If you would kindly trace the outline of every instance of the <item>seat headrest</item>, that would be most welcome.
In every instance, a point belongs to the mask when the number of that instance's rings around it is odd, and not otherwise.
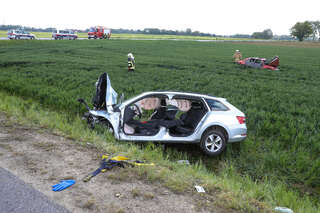
[[[167,100],[167,105],[170,105],[175,106],[181,111],[186,112],[190,110],[191,106],[191,102],[189,100],[181,99],[174,99],[168,100],[167,98],[166,102]]]

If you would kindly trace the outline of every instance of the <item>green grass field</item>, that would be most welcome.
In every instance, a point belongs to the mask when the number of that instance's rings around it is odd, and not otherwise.
[[[75,100],[81,96],[90,101],[94,91],[94,84],[101,73],[108,72],[115,90],[119,93],[124,93],[126,98],[151,90],[178,90],[198,92],[226,98],[247,115],[248,139],[239,147],[229,146],[226,154],[218,158],[210,159],[202,155],[198,148],[174,148],[174,150],[184,152],[193,163],[201,159],[207,170],[217,174],[225,174],[226,167],[231,168],[240,176],[249,178],[258,183],[283,183],[290,190],[299,192],[301,197],[309,196],[315,206],[319,202],[320,190],[320,133],[320,92],[320,59],[319,61],[320,49],[318,44],[313,45],[293,43],[220,43],[181,41],[132,41],[128,40],[90,41],[0,41],[0,90],[36,101],[46,108],[66,114],[71,120],[78,116],[79,105]],[[240,67],[232,63],[232,55],[235,49],[240,49],[244,57],[257,56],[269,58],[277,54],[280,58],[280,71],[259,70]],[[136,73],[127,73],[127,52],[133,52],[136,58]]]

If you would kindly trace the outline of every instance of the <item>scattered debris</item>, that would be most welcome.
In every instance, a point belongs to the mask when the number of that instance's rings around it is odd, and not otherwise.
[[[134,161],[124,161],[127,163],[132,166],[153,166],[156,164],[152,163],[146,163],[143,161],[136,160]]]
[[[97,175],[101,172],[106,172],[104,171],[109,170],[116,166],[123,168],[124,168],[124,165],[122,161],[128,159],[128,158],[121,156],[117,156],[110,159],[109,158],[107,155],[103,155],[100,163],[100,167],[93,172],[86,176],[83,180],[85,182],[92,180],[90,179]]]
[[[52,186],[52,191],[61,191],[73,185],[73,183],[74,185],[76,181],[74,180],[61,180],[60,183]]]
[[[178,160],[177,163],[181,164],[190,165],[190,162],[187,160]]]
[[[290,209],[285,207],[275,207],[275,209],[273,209],[277,212],[286,213],[294,213],[293,210]]]
[[[195,186],[195,187],[197,191],[197,192],[201,193],[205,193],[205,191],[203,187],[198,185]]]
[[[120,193],[117,193],[114,195],[118,198],[123,198],[125,196]]]
[[[142,161],[134,160],[136,161],[130,161],[129,158],[122,156],[118,155],[118,156],[113,157],[114,155],[109,156],[107,155],[103,155],[100,163],[100,167],[93,172],[86,176],[83,180],[85,182],[92,180],[90,179],[97,175],[101,172],[106,172],[104,171],[109,170],[117,166],[121,168],[123,168],[126,166],[134,167],[135,166],[152,166],[155,164],[151,163],[149,164]]]

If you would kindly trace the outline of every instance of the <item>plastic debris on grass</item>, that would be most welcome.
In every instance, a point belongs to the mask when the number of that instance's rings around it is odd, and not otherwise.
[[[290,209],[285,207],[275,207],[275,209],[273,209],[277,212],[282,213],[294,213],[293,210]]]
[[[201,193],[205,193],[205,191],[203,187],[198,185],[196,185],[195,188],[197,191],[197,192]]]
[[[73,183],[74,185],[76,181],[74,180],[61,180],[59,184],[56,184],[52,186],[52,191],[61,191],[73,185]]]

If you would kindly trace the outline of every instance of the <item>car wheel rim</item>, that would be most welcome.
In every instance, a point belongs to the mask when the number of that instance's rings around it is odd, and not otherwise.
[[[205,142],[205,146],[208,151],[212,152],[216,152],[220,150],[222,146],[222,141],[221,137],[215,134],[212,134],[208,136]]]

